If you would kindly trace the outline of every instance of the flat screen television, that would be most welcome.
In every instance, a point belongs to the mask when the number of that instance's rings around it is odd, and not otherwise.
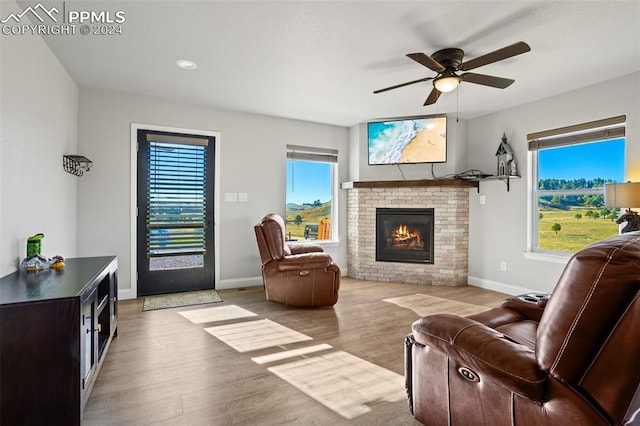
[[[436,163],[446,162],[447,156],[447,116],[428,116],[421,117],[409,118],[370,122],[367,123],[368,155],[368,165],[374,165]]]

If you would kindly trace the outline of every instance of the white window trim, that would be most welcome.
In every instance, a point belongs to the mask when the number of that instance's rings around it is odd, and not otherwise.
[[[331,199],[331,215],[330,219],[331,223],[331,238],[327,240],[306,240],[296,241],[296,243],[311,243],[318,244],[325,247],[338,247],[340,242],[338,233],[339,227],[338,220],[339,202],[338,198],[339,193],[338,172],[338,158],[339,152],[335,149],[308,147],[293,145],[287,145],[287,151],[296,150],[314,152],[320,155],[325,154],[329,154],[337,157],[335,162],[325,161],[331,164],[331,186],[332,190]],[[285,195],[285,218],[286,216],[286,193]],[[300,159],[303,161],[315,161],[308,159]],[[318,160],[317,161],[322,162],[322,160]]]
[[[538,180],[538,156],[539,148],[533,151],[529,150],[527,157],[528,176],[527,193],[527,201],[528,205],[527,214],[527,244],[526,251],[522,253],[524,258],[530,260],[535,260],[566,264],[574,253],[542,250],[538,249],[538,203],[533,201],[538,198],[533,196],[538,194],[537,188]],[[556,129],[529,135],[528,139],[534,137],[547,137],[551,134],[564,133],[559,130],[563,130],[567,133],[574,131],[578,133],[584,131],[584,127],[589,127],[594,122],[565,127],[564,129]],[[620,136],[626,139],[626,132],[624,131],[626,124],[626,116],[625,115],[597,121],[603,123],[608,121],[613,122],[615,127],[622,128],[622,133]],[[571,190],[566,193],[593,193],[593,191]],[[591,127],[591,130],[597,130],[601,127]]]
[[[339,242],[338,225],[339,197],[338,168],[338,161],[332,165],[332,200],[331,223],[331,239],[326,241],[325,245],[329,247],[338,246]]]
[[[573,254],[568,252],[566,255],[557,254],[557,252],[549,253],[537,251],[526,251],[522,253],[524,258],[528,260],[542,261],[547,262],[561,264],[566,265]]]

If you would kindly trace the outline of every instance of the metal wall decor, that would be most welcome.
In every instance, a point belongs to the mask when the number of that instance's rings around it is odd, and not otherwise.
[[[82,176],[85,171],[89,171],[92,165],[92,161],[86,157],[79,155],[63,155],[63,169],[67,172],[76,176]]]

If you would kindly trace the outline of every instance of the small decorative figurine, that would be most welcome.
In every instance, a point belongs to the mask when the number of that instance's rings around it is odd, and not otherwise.
[[[517,162],[515,158],[513,150],[507,142],[506,134],[503,133],[502,140],[495,155],[496,155],[497,159],[497,176],[520,176],[517,167]]]

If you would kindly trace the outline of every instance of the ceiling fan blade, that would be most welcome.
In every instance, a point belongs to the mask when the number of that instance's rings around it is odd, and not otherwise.
[[[375,94],[402,87],[409,85],[431,80],[434,78],[430,77],[427,77],[429,78],[423,78],[416,80],[388,87],[381,89],[375,90],[373,93]]]
[[[527,43],[521,41],[478,57],[462,63],[459,67],[460,70],[467,71],[482,66],[499,61],[524,53],[529,52],[531,49]]]
[[[439,91],[434,87],[423,105],[424,106],[430,105],[436,103],[437,101],[440,96],[441,92]]]
[[[429,56],[423,53],[410,53],[406,55],[406,56],[413,60],[430,69],[436,72],[441,72],[446,69],[443,65]]]
[[[510,86],[516,80],[505,78],[482,74],[472,73],[465,73],[459,76],[462,81],[478,84],[497,88],[504,89]]]

